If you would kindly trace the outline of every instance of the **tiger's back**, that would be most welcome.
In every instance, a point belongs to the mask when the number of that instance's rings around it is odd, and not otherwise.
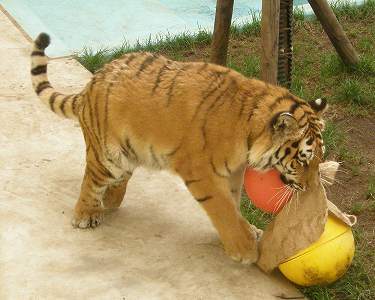
[[[83,127],[94,130],[96,125],[104,127],[95,129],[111,138],[113,144],[121,144],[128,138],[130,143],[138,150],[143,163],[154,166],[155,162],[150,159],[150,148],[153,147],[153,152],[163,156],[160,160],[166,161],[166,154],[170,153],[182,146],[185,153],[194,153],[195,160],[207,153],[217,152],[218,157],[223,152],[229,157],[242,157],[239,161],[232,162],[234,168],[238,167],[245,157],[247,150],[247,138],[250,132],[249,124],[251,113],[260,98],[265,102],[286,93],[285,90],[268,85],[260,81],[246,78],[231,69],[207,63],[182,63],[169,60],[162,56],[149,53],[131,53],[107,65],[96,74],[86,90],[88,96],[83,104],[89,108],[82,116]],[[255,123],[252,130],[255,135],[259,126]],[[90,120],[90,111],[95,117],[101,120]],[[238,152],[234,156],[231,152]]]

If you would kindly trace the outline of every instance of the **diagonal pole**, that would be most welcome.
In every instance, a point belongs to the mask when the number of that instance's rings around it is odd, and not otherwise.
[[[353,46],[348,38],[345,33],[341,25],[338,21],[332,9],[329,4],[326,0],[309,0],[309,3],[313,10],[317,18],[321,23],[324,29],[336,50],[343,62],[349,65],[356,65],[359,61],[359,57]]]

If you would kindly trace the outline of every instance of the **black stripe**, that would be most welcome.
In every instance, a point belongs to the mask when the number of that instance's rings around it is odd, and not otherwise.
[[[65,111],[65,107],[67,100],[72,96],[67,96],[63,98],[60,105],[60,109],[63,114],[66,115]]]
[[[249,151],[251,147],[250,137],[250,133],[247,138],[247,142],[246,140],[247,144],[247,150]]]
[[[124,62],[125,65],[127,65],[136,58],[136,55],[134,54],[130,54]]]
[[[31,56],[45,56],[45,55],[44,51],[32,51]]]
[[[98,166],[99,166],[103,169],[101,170],[98,168],[98,169],[104,177],[109,177],[113,179],[115,178],[105,167],[100,160],[99,155],[99,153],[94,146],[93,144],[92,147],[90,149],[93,151],[95,160],[96,160]],[[87,138],[90,138],[94,140],[96,136],[90,131],[85,120],[85,111],[83,111],[81,119],[81,123],[82,122],[84,126],[82,126],[88,130],[84,131],[89,135]],[[84,109],[86,109],[86,106],[84,106]],[[86,136],[85,135],[85,140],[86,140]],[[93,137],[94,135],[94,139]]]
[[[299,125],[299,128],[303,128],[310,122],[306,121],[305,123]]]
[[[239,116],[241,116],[243,112],[244,108],[244,102],[242,97],[241,100],[241,104],[239,114]]]
[[[90,127],[87,127],[88,131],[91,133],[98,145],[101,145],[101,142],[95,131],[94,122],[94,117],[98,118],[99,117],[96,113],[94,116],[93,110],[91,104],[92,97],[91,97],[87,95],[87,100],[85,101],[87,104],[87,106],[85,105],[89,111]],[[91,87],[92,88],[93,84]]]
[[[107,141],[108,125],[108,120],[109,102],[109,97],[111,89],[112,89],[113,83],[110,83],[107,88],[105,99],[105,103],[104,118],[104,144],[107,145]],[[99,127],[99,122],[98,125]]]
[[[216,109],[220,108],[220,107],[226,103],[226,101],[224,100],[229,99],[224,97],[223,96],[228,93],[229,90],[235,89],[235,91],[237,87],[237,83],[233,80],[231,80],[231,81],[227,87],[218,97],[218,99],[219,99],[223,98],[221,102],[217,106],[216,104]],[[238,89],[234,95],[231,90],[231,95],[232,102],[236,95],[238,91]],[[219,101],[216,101],[216,103],[219,102]]]
[[[165,155],[169,156],[172,156],[177,153],[177,152],[182,146],[182,141],[181,144],[175,148],[175,149]]]
[[[203,63],[202,67],[198,69],[197,73],[198,72],[199,73],[207,68],[209,64],[206,62],[204,63]]]
[[[102,185],[104,184],[100,184],[99,181],[97,181],[94,177],[94,176],[90,176],[91,181],[97,186],[100,187],[104,186]],[[92,173],[90,174],[92,175]]]
[[[221,86],[225,80],[227,78],[225,77],[220,77],[222,73],[215,73],[215,77],[217,77],[213,80],[212,80],[210,84],[204,92],[203,98],[206,99],[210,97],[213,93],[221,88]],[[213,88],[211,89],[210,90],[211,86],[215,84],[216,83],[218,84]],[[210,89],[207,93],[206,91],[209,89]],[[215,81],[218,80],[220,81]]]
[[[288,146],[285,150],[283,157],[279,160],[279,162],[283,162],[283,161],[291,152],[290,148]]]
[[[306,142],[307,145],[311,146],[313,142],[314,138],[311,136]]]
[[[153,147],[151,144],[150,149],[151,155],[153,160],[160,169],[161,166],[157,158],[153,149]]]
[[[199,202],[203,202],[212,198],[214,197],[211,196],[206,196],[201,198],[197,198],[195,199]]]
[[[129,156],[129,152],[127,148],[123,145],[121,145],[121,151],[123,155],[127,158],[129,158],[130,154]]]
[[[77,100],[79,96],[78,94],[74,96],[72,100],[72,110],[74,115],[76,115],[76,111],[74,110],[76,110]]]
[[[38,95],[44,90],[47,88],[52,88],[52,87],[49,82],[50,81],[43,81],[39,83],[35,89],[35,91],[37,94]]]
[[[50,109],[54,112],[55,112],[54,105],[54,104],[56,97],[60,95],[58,92],[55,92],[50,96],[49,101]]]
[[[290,110],[290,113],[293,114],[300,105],[300,104],[296,102],[292,104],[289,110]]]
[[[173,95],[173,90],[176,83],[176,80],[177,78],[183,70],[184,68],[184,67],[180,69],[176,72],[176,73],[173,79],[172,80],[171,84],[168,90],[167,95],[168,97],[166,106],[167,105],[168,107],[170,103]]]
[[[254,113],[258,108],[259,104],[259,102],[264,100],[264,96],[268,95],[268,91],[267,90],[263,90],[262,92],[254,97],[254,106],[251,110],[251,112],[248,117],[247,121],[249,122],[252,117]]]
[[[93,177],[97,182],[101,182],[103,183],[106,181],[102,179],[104,178],[100,178],[100,176],[95,173],[97,172],[93,172],[95,171],[88,166],[90,165],[86,165],[86,169],[90,175],[92,179]]]
[[[161,76],[162,78],[163,72],[167,69],[167,65],[165,64],[159,71],[156,79],[151,93],[152,93],[152,95],[154,94],[159,85],[161,81]]]
[[[38,75],[42,74],[47,72],[47,65],[45,64],[46,65],[41,65],[37,66],[32,69],[31,70],[31,74],[35,76]]]
[[[131,146],[129,138],[127,138],[126,141],[127,151],[128,149],[129,153],[130,151],[136,161],[138,161],[138,157],[132,146]]]
[[[306,116],[306,112],[304,110],[303,113],[301,117],[299,118],[298,122],[301,122],[304,118]]]
[[[148,56],[145,60],[144,60],[140,66],[139,70],[137,71],[136,76],[137,77],[149,66],[157,59],[157,57],[153,55]]]
[[[199,111],[201,106],[205,103],[205,99],[202,99],[197,107],[193,116],[192,121],[195,119],[198,114]]]
[[[272,104],[271,104],[269,108],[271,111],[280,103],[284,100],[290,99],[290,95],[288,94],[286,94],[282,96],[276,98]]]
[[[294,148],[298,148],[299,145],[299,141],[296,141],[292,143],[292,147]]]
[[[279,155],[281,148],[280,146],[276,151],[275,154],[276,159],[279,160]]]
[[[117,158],[117,161],[116,161],[110,157],[107,156],[106,159],[115,166],[120,169],[122,168],[121,163],[120,165],[121,161],[120,163],[120,158]]]
[[[266,163],[266,167],[272,167],[272,157],[273,159],[272,155],[271,155],[268,160],[267,165]]]
[[[216,105],[219,101],[225,94],[230,88],[231,86],[231,84],[230,84],[218,95],[217,96],[213,102],[210,106],[207,111],[207,113],[216,106]]]
[[[188,186],[193,183],[199,182],[202,180],[200,179],[193,179],[191,180],[187,180],[185,181],[185,185]]]

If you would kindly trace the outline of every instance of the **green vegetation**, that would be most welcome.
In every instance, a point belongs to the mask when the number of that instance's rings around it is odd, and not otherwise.
[[[368,187],[366,195],[367,198],[372,200],[372,208],[375,209],[375,175],[373,175],[369,177]]]
[[[244,193],[241,198],[241,204],[240,209],[242,214],[250,223],[254,225],[260,229],[265,229],[266,225],[270,222],[272,218],[271,214],[265,213],[255,207],[251,202],[245,193]]]
[[[190,33],[184,33],[177,35],[173,35],[159,36],[154,40],[150,37],[147,41],[143,42],[138,41],[135,46],[131,46],[125,41],[121,46],[111,49],[101,49],[97,51],[93,51],[92,49],[85,48],[82,52],[76,55],[77,60],[88,70],[93,73],[111,60],[118,58],[127,53],[143,51],[152,52],[176,52],[188,49],[193,49],[198,46],[209,45],[211,42],[212,34],[204,30],[201,30],[197,33],[192,34]]]
[[[230,33],[233,38],[240,38],[244,36],[258,36],[260,35],[261,27],[261,17],[259,13],[251,10],[250,15],[252,22],[243,24],[244,25],[233,25],[232,24]]]

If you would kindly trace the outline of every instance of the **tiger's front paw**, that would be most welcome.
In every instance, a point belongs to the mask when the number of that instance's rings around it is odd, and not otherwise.
[[[232,235],[229,239],[224,242],[224,247],[226,252],[231,258],[244,264],[250,264],[256,262],[258,259],[258,238],[257,233],[251,225],[244,220],[239,221],[241,225],[239,231]]]
[[[98,226],[99,226],[103,219],[103,210],[101,209],[92,209],[88,210],[75,210],[75,213],[72,222],[73,227],[78,228],[84,229],[87,228],[94,228]]]

